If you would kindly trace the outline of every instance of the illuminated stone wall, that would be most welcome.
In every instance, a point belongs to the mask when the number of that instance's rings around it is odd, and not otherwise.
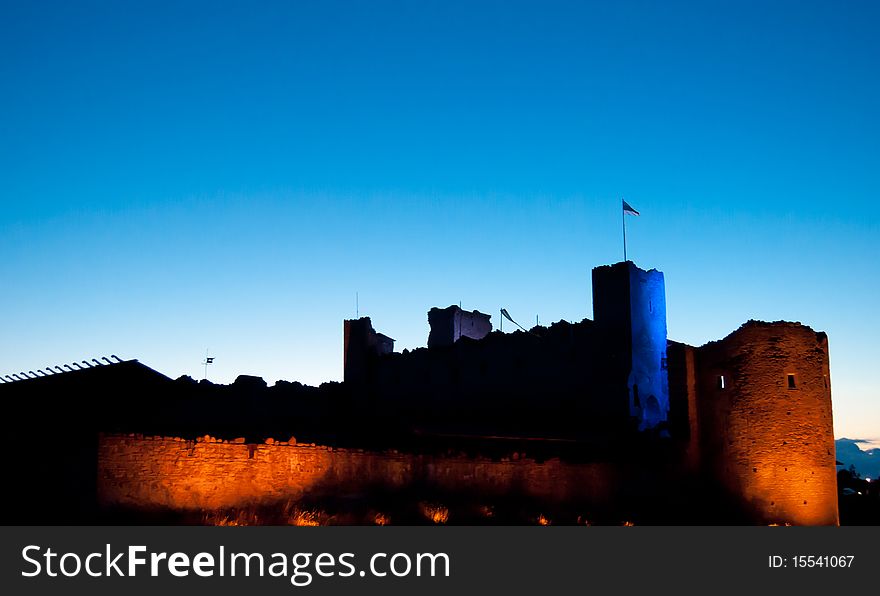
[[[218,441],[209,437],[193,440],[127,435],[103,435],[98,445],[98,498],[102,506],[142,509],[206,510],[294,500],[304,496],[353,495],[379,489],[391,492],[412,487],[500,500],[522,497],[550,503],[575,503],[600,507],[628,502],[634,512],[655,500],[677,501],[705,488],[709,504],[746,509],[742,517],[718,517],[725,524],[734,520],[805,525],[837,524],[838,514],[827,336],[797,323],[748,323],[726,338],[699,348],[672,343],[669,349],[669,378],[674,389],[669,426],[673,442],[649,444],[624,456],[611,453],[612,463],[573,464],[554,459],[542,461],[524,458],[492,459],[359,450],[271,441],[261,444]],[[476,367],[475,373],[462,376],[473,382],[474,395],[492,394],[478,375],[483,350],[502,361],[515,362],[518,354],[533,352],[543,357],[535,368],[548,375],[534,382],[545,390],[541,397],[553,396],[554,374],[589,359],[569,346],[590,346],[591,326],[585,324],[552,326],[543,338],[518,333],[510,343],[510,354],[499,354],[490,337],[481,342],[461,342],[442,359],[425,357],[425,371],[415,365],[426,349],[400,358],[400,371],[388,364],[380,373],[409,372],[447,396],[448,368],[427,366],[452,360]],[[735,504],[712,500],[715,480]],[[410,386],[385,373],[382,387]],[[498,391],[499,398],[517,394],[506,386]],[[589,389],[592,376],[579,380]],[[592,391],[596,396],[610,396],[610,392]]]
[[[704,461],[733,494],[740,495],[754,510],[757,517],[767,522],[813,525],[838,523],[836,476],[827,336],[797,323],[769,323],[749,322],[726,338],[700,348],[698,358],[700,444]]]
[[[308,494],[346,494],[374,488],[399,489],[417,483],[450,492],[466,492],[488,498],[500,496],[525,496],[551,502],[579,499],[600,504],[608,502],[619,479],[615,469],[605,464],[567,464],[555,459],[541,463],[528,459],[495,460],[459,457],[437,457],[396,453],[378,453],[281,442],[269,444],[246,444],[242,442],[222,442],[207,437],[195,440],[127,435],[106,435],[101,437],[99,447],[98,496],[101,505],[140,508],[164,508],[174,510],[213,509],[296,499]]]

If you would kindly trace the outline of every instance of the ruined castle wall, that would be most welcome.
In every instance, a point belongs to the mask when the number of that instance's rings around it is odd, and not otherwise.
[[[432,308],[428,313],[428,320],[430,327],[430,331],[427,343],[428,347],[446,346],[451,345],[463,337],[467,337],[477,340],[482,339],[492,331],[491,316],[477,311],[465,311],[458,307],[453,305],[444,309]]]
[[[602,436],[612,441],[629,428],[628,406],[624,398],[614,399],[614,391],[625,391],[625,379],[605,374],[609,357],[591,322],[570,323],[562,321],[547,327],[534,328],[531,333],[493,333],[478,341],[463,338],[452,345],[383,356],[376,361],[372,384],[365,388],[385,410],[391,411],[410,426],[432,429],[438,432],[509,436],[541,436],[587,439]]]
[[[696,359],[696,348],[676,342],[668,342],[668,369],[670,404],[669,431],[673,437],[686,441],[684,460],[689,470],[696,471],[700,466],[700,439],[699,416],[697,408],[698,398]]]
[[[371,364],[377,356],[393,352],[394,339],[377,332],[373,329],[370,317],[362,317],[354,320],[345,320],[343,325],[344,341],[344,356],[343,367],[345,380],[351,382],[363,382],[368,374]]]
[[[838,523],[835,458],[833,433],[827,336],[797,323],[766,323],[750,322],[723,340],[706,345],[698,352],[699,412],[702,455],[713,474],[732,494],[740,495],[758,518],[767,522],[815,525]]]
[[[99,444],[98,495],[101,506],[182,510],[226,508],[296,499],[308,494],[345,494],[373,488],[398,489],[417,484],[434,487],[441,491],[458,492],[464,490],[485,497],[519,495],[555,502],[580,499],[597,504],[607,503],[618,480],[618,473],[608,464],[568,464],[555,460],[540,462],[528,459],[495,460],[459,457],[439,457],[388,452],[380,453],[289,443],[253,444],[222,442],[208,438],[194,440],[126,435],[104,435]]]

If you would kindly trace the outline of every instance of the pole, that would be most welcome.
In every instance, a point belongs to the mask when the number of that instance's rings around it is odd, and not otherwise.
[[[356,294],[356,319],[359,319],[359,295],[357,291]]]
[[[623,199],[621,199],[621,214],[622,218],[623,238],[623,246],[624,262],[628,261],[627,260],[626,241],[626,231],[625,220],[626,222],[625,216],[626,214],[623,208]]]
[[[205,368],[204,375],[204,380],[208,379],[207,378],[208,355],[209,352],[207,348],[206,351],[206,355],[204,365],[204,370]]]

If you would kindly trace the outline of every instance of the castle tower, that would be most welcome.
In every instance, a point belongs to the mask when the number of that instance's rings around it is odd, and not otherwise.
[[[731,494],[743,496],[743,504],[756,519],[768,523],[789,523],[799,525],[834,525],[838,523],[836,473],[827,336],[798,323],[750,321],[722,340],[710,343],[697,350],[698,409],[703,460],[711,472]]]
[[[354,320],[344,320],[344,382],[349,383],[362,383],[367,380],[373,360],[380,355],[393,352],[394,346],[394,339],[373,330],[370,317],[362,317]]]
[[[609,398],[627,400],[630,416],[637,421],[639,430],[657,429],[666,423],[669,409],[669,392],[667,370],[667,337],[664,274],[656,270],[644,271],[630,261],[594,268],[592,272],[594,321],[608,349],[607,353],[609,373],[620,381],[620,392],[615,391]]]
[[[459,306],[453,305],[443,309],[435,307],[428,312],[428,318],[430,329],[427,347],[449,346],[463,337],[474,339],[482,339],[492,331],[491,315],[482,313],[477,310],[471,311],[464,311]]]

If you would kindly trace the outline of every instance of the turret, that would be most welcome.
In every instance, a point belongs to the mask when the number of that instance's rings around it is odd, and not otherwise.
[[[374,361],[378,356],[393,352],[394,346],[394,339],[373,330],[370,317],[363,317],[358,319],[344,321],[344,382],[349,383],[362,383],[366,381]]]
[[[659,429],[666,424],[669,408],[669,394],[667,368],[667,337],[664,274],[656,270],[644,271],[630,261],[598,267],[592,271],[594,320],[607,348],[609,374],[618,380],[620,389],[607,398],[627,400],[630,415],[637,423],[639,430]]]
[[[827,335],[798,323],[750,321],[721,341],[709,343],[698,350],[698,407],[703,458],[710,471],[732,494],[741,496],[744,504],[758,520],[770,523],[789,523],[799,525],[834,525],[838,523],[835,457]]]

